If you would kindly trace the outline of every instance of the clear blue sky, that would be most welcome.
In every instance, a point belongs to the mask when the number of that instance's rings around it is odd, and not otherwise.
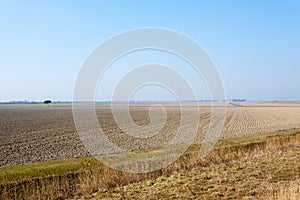
[[[177,30],[192,38],[204,47],[217,66],[222,76],[228,98],[244,98],[256,100],[300,100],[300,1],[253,0],[219,1],[163,1],[159,0],[143,1],[99,1],[53,1],[24,1],[0,0],[0,70],[0,101],[19,100],[43,100],[47,98],[58,100],[72,100],[73,89],[75,81],[81,65],[91,51],[108,37],[130,29],[145,27],[159,27]]]

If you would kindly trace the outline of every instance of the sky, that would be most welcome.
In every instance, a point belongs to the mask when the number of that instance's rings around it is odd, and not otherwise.
[[[0,101],[22,100],[41,101],[48,99],[64,101],[72,100],[75,82],[82,65],[91,52],[99,45],[107,39],[124,31],[146,27],[155,27],[171,29],[187,35],[203,47],[215,64],[223,80],[227,98],[245,98],[251,100],[300,100],[300,1],[259,0],[197,1],[182,1],[164,0],[140,1],[136,0],[124,1],[111,0],[87,1],[82,0],[62,1],[55,0],[35,1],[0,0]],[[193,80],[192,70],[183,70],[184,64],[166,54],[165,59],[166,63],[177,65],[173,68],[187,74],[188,79],[196,90],[198,98],[207,98],[207,92],[203,92],[203,80]],[[121,71],[120,66],[117,65],[108,72],[106,79],[108,86],[96,91],[97,100],[105,100],[109,97],[113,82]],[[170,93],[154,86],[137,92],[133,95],[139,100],[156,98],[161,99],[169,98]],[[156,62],[162,60],[164,53],[157,56],[155,52],[144,52],[143,56],[138,56],[140,64],[147,62],[153,57]]]

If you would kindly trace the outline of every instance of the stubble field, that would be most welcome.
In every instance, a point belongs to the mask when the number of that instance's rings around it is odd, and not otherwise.
[[[48,107],[44,105],[0,105],[0,166],[12,165],[24,163],[30,163],[49,160],[64,159],[88,155],[87,151],[84,147],[78,135],[74,124],[71,105],[56,105]],[[279,130],[295,128],[300,128],[300,103],[243,103],[239,105],[226,104],[226,116],[221,138],[272,132]],[[102,128],[110,140],[124,149],[129,150],[145,148],[165,145],[176,133],[180,124],[180,107],[175,104],[165,104],[166,115],[166,122],[154,119],[160,119],[160,112],[154,110],[151,116],[154,120],[150,127],[149,132],[154,131],[156,126],[162,126],[162,129],[154,136],[147,138],[136,138],[125,133],[116,123],[113,118],[110,107],[105,105],[97,105],[96,110],[98,119]],[[194,104],[190,103],[185,105],[190,109],[195,109],[195,106],[200,106],[200,125],[198,129],[198,134],[194,142],[201,142],[207,130],[211,117],[211,110],[208,104]],[[130,113],[134,122],[141,126],[149,125],[150,121],[149,112],[149,105],[130,105]],[[191,115],[185,123],[191,126],[199,121],[199,119]],[[117,114],[121,117],[126,108],[120,105],[117,109]]]

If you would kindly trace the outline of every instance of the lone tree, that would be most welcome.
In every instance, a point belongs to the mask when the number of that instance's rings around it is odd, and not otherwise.
[[[52,101],[50,100],[45,100],[43,103],[48,105],[48,107],[51,102],[52,104]]]

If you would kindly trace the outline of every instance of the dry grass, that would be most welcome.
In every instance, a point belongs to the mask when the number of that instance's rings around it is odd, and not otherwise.
[[[266,195],[265,198],[267,200],[299,200],[300,198],[300,181],[298,180],[294,181],[286,182],[275,183],[277,184],[271,184],[270,189],[267,190],[269,190],[271,195]]]
[[[300,166],[299,159],[300,147],[276,151],[261,153],[251,157],[245,157],[240,160],[218,164],[207,167],[193,169],[193,171],[177,173],[170,175],[164,175],[154,179],[137,183],[130,184],[122,187],[107,189],[102,189],[98,192],[90,195],[72,198],[75,199],[164,199],[295,199],[299,200],[299,188]]]

